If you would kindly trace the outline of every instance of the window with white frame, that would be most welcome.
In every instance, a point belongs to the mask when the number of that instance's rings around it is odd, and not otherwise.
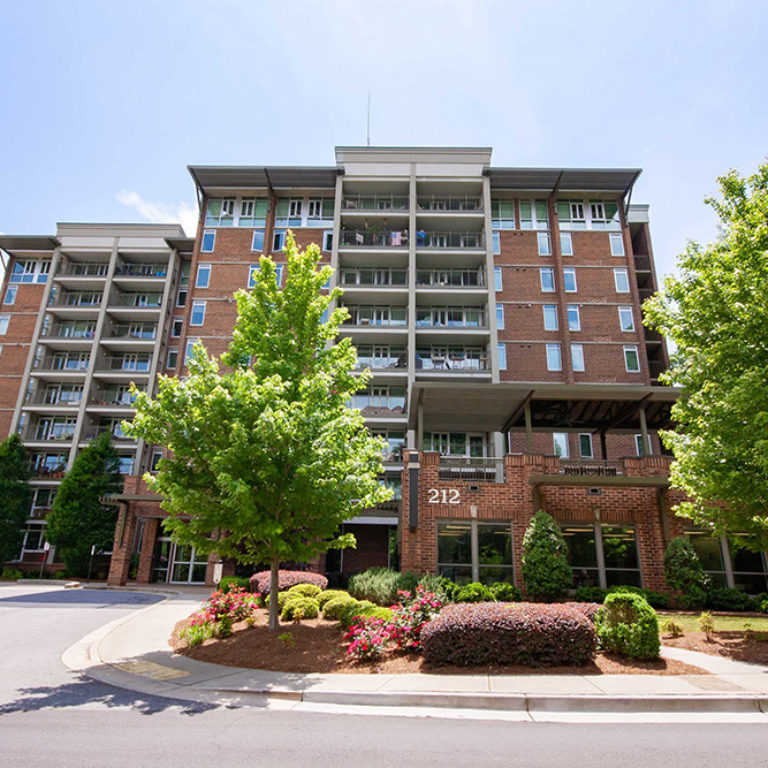
[[[625,368],[627,372],[639,372],[640,370],[638,347],[635,345],[624,345],[623,349],[625,364]]]
[[[507,370],[507,363],[506,344],[502,343],[498,343],[498,364],[499,370]]]
[[[278,263],[275,267],[275,273],[277,286],[279,287],[282,285],[282,281],[283,265]]]
[[[588,433],[581,433],[578,435],[579,443],[579,452],[580,458],[589,459],[593,459],[594,455],[593,452],[592,435]]]
[[[44,551],[45,541],[44,535],[45,527],[45,523],[37,521],[28,521],[25,526],[24,533],[24,537],[22,547],[22,554],[32,552],[39,553]]]
[[[544,331],[558,331],[558,324],[557,309],[556,305],[550,305],[543,305],[544,327]]]
[[[569,200],[559,200],[556,205],[559,229],[564,230],[616,230],[620,229],[619,211],[617,202],[609,200],[591,200],[587,201],[575,199]]]
[[[18,287],[16,286],[8,286],[4,300],[5,304],[11,305],[15,303]]]
[[[327,230],[323,232],[323,246],[322,250],[326,252],[331,252],[333,248],[333,230]]]
[[[152,473],[157,472],[159,460],[163,458],[163,454],[162,449],[155,449],[152,451],[149,470]]]
[[[10,319],[10,314],[0,314],[0,335],[6,335],[8,330]]]
[[[553,433],[553,450],[555,455],[561,458],[569,458],[569,437],[567,433]]]
[[[514,200],[492,200],[491,207],[492,228],[497,229],[515,229],[515,221]]]
[[[206,301],[193,301],[190,317],[190,326],[200,326],[204,324],[205,317]]]
[[[579,344],[571,344],[571,358],[572,370],[575,372],[584,372],[585,370],[584,348],[582,344],[578,343]]]
[[[520,218],[520,229],[544,230],[548,229],[548,213],[546,200],[519,200]]]
[[[183,325],[183,318],[179,317],[173,317],[172,321],[171,338],[177,338],[181,336]]]
[[[567,305],[567,314],[569,331],[581,331],[579,305]]]
[[[495,291],[502,291],[502,268],[499,266],[494,266],[494,287]]]
[[[561,345],[559,344],[546,344],[547,371],[562,371]]]
[[[273,251],[282,251],[285,246],[286,230],[275,230],[273,237]]]
[[[495,229],[492,233],[492,251],[493,255],[498,255],[501,253],[500,238],[500,232]]]
[[[487,446],[485,434],[461,432],[452,433],[432,432],[424,432],[422,450],[438,451],[442,456],[465,456],[479,458],[487,456]]]
[[[215,245],[215,238],[216,234],[215,230],[204,230],[202,239],[201,248],[201,252],[207,253],[209,252],[213,252]]]
[[[496,321],[497,329],[504,329],[504,309],[503,304],[496,304]]]
[[[614,276],[615,288],[617,293],[628,293],[630,289],[629,286],[628,272],[626,268],[614,268]]]
[[[573,254],[572,236],[571,233],[565,232],[560,232],[560,238],[561,252],[563,256],[572,256]]]
[[[577,292],[577,285],[575,268],[569,267],[563,269],[563,275],[564,289],[566,293],[573,293]]]
[[[209,287],[211,271],[211,264],[207,263],[203,263],[198,265],[197,275],[195,287],[198,288],[207,288]]]
[[[261,227],[265,226],[269,201],[265,198],[245,198],[240,201],[240,206],[238,224],[239,227]]]
[[[188,294],[187,290],[181,289],[178,291],[176,305],[178,307],[182,307],[186,305],[187,296]]]
[[[178,359],[178,349],[170,349],[168,353],[167,364],[167,369],[175,369],[177,365]]]
[[[45,275],[47,273],[41,273],[41,268],[44,263],[49,271],[50,267],[50,261],[41,262],[40,260],[32,259],[27,260],[18,260],[14,261],[9,280],[10,283],[24,283],[45,282],[45,276],[42,280],[38,279],[41,274]]]
[[[235,198],[216,198],[208,200],[205,218],[205,227],[232,227],[234,224],[235,202]]]
[[[538,254],[547,256],[551,255],[551,248],[550,237],[548,233],[543,232],[539,232],[537,235],[538,250]]]
[[[459,520],[455,521],[437,521],[437,568],[440,575],[462,585],[472,582],[478,582],[488,585],[498,582],[514,583],[512,532],[510,523],[487,523],[474,520]]]
[[[199,341],[199,338],[191,338],[187,340],[185,351],[184,361],[185,365],[193,355],[194,347]]]
[[[333,223],[335,200],[330,198],[313,198],[308,201],[307,208],[306,227],[324,227]]]
[[[540,279],[542,292],[554,292],[555,288],[554,272],[554,268],[540,268]]]
[[[635,330],[633,314],[631,306],[619,306],[618,310],[621,330],[625,332],[631,332]]]
[[[256,287],[257,276],[260,270],[260,265],[250,265],[248,273],[248,280],[247,285],[248,289],[252,289]]]
[[[282,198],[277,201],[275,224],[276,227],[298,227],[302,225],[303,205],[303,200],[300,198]]]
[[[650,448],[650,435],[648,435],[648,444],[644,445],[643,437],[642,434],[635,434],[634,437],[636,453],[637,456],[643,456],[651,454],[652,452]]]
[[[263,229],[258,229],[253,231],[252,240],[252,246],[251,248],[252,252],[261,252],[264,250],[265,232]]]
[[[623,238],[621,233],[610,233],[609,237],[610,241],[610,245],[611,255],[616,256],[625,256]]]

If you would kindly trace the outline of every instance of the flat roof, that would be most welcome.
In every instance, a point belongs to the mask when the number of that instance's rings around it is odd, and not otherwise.
[[[495,190],[557,192],[562,193],[588,191],[617,193],[623,196],[628,193],[641,173],[641,169],[605,169],[551,168],[496,168],[490,167],[487,172],[490,178],[491,188]]]
[[[648,430],[670,427],[670,409],[682,392],[679,388],[659,386],[645,386],[618,384],[554,384],[531,382],[504,382],[500,383],[417,381],[412,386],[407,425],[414,430],[418,427],[418,412],[421,405],[424,431],[522,431],[525,427],[525,404],[530,404],[533,429],[543,431],[583,431],[640,432],[638,407],[645,407]]]
[[[166,237],[165,241],[169,247],[174,249],[180,253],[193,253],[195,242],[195,237]]]
[[[337,166],[197,166],[189,165],[188,169],[199,190],[205,192],[211,190],[236,189],[245,187],[282,188],[313,188],[334,189],[337,177],[341,171]]]
[[[1,248],[12,255],[16,252],[21,253],[37,251],[45,252],[49,252],[53,250],[61,244],[59,240],[54,236],[36,235],[0,235],[0,248]]]

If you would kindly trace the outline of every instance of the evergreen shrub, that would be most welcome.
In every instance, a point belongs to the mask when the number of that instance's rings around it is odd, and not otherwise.
[[[639,595],[625,592],[608,594],[597,619],[597,629],[601,647],[606,650],[631,658],[644,659],[654,659],[658,657],[660,648],[658,617],[646,600]]]

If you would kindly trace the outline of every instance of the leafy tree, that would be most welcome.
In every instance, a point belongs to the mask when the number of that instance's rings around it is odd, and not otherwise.
[[[56,546],[71,575],[86,575],[88,570],[91,547],[95,545],[96,549],[110,549],[113,543],[117,513],[117,507],[102,502],[104,495],[121,492],[123,485],[123,478],[119,471],[118,455],[111,441],[111,435],[107,432],[99,435],[77,457],[70,471],[66,473],[54,500],[51,512],[47,518],[46,538]]]
[[[176,540],[204,553],[215,552],[244,564],[271,563],[271,595],[278,594],[278,569],[281,561],[303,561],[331,547],[354,546],[354,536],[338,536],[339,524],[361,510],[389,498],[392,492],[378,483],[375,476],[382,471],[383,440],[371,437],[359,412],[347,406],[353,394],[367,384],[370,374],[353,375],[357,355],[348,338],[332,344],[348,311],[337,307],[325,322],[324,313],[342,291],[321,292],[332,272],[329,266],[318,269],[321,253],[314,244],[300,254],[289,232],[286,245],[287,277],[283,290],[278,287],[274,262],[262,256],[254,291],[236,293],[238,316],[232,342],[222,361],[231,369],[224,373],[200,344],[194,349],[187,380],[161,377],[155,400],[139,393],[133,425],[125,425],[129,433],[169,449],[171,456],[160,461],[156,475],[144,476],[149,487],[163,497],[162,506],[170,514],[164,525]],[[270,600],[270,628],[277,628],[278,601]]]
[[[646,323],[672,340],[677,348],[663,381],[686,390],[672,409],[675,430],[660,433],[665,444],[675,453],[670,482],[686,493],[690,500],[675,507],[677,513],[722,532],[726,530],[750,532],[755,550],[768,548],[768,289],[768,162],[753,176],[744,179],[734,170],[719,179],[722,199],[706,199],[719,217],[721,236],[704,247],[691,241],[678,262],[680,276],[666,279],[663,290],[644,304]]]
[[[699,608],[704,605],[710,585],[710,580],[703,567],[691,543],[683,537],[678,537],[671,540],[664,554],[664,573],[666,583],[672,588],[680,592],[680,603],[687,608]]]
[[[32,494],[32,490],[28,483],[29,475],[27,465],[28,457],[18,435],[13,434],[0,444],[0,564],[18,557],[23,543],[24,533],[24,525],[29,515]]]
[[[550,515],[540,509],[533,517],[523,539],[522,573],[527,590],[533,597],[550,600],[559,597],[573,582],[572,572],[568,562],[568,549],[559,527]]]

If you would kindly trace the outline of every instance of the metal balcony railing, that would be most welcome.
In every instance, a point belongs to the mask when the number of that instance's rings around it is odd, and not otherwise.
[[[367,269],[355,270],[343,269],[341,276],[341,288],[354,288],[355,286],[374,287],[407,287],[408,283],[408,271],[404,269]]]
[[[47,392],[43,391],[34,391],[36,392],[27,393],[24,400],[24,405],[40,405],[63,406],[77,407],[82,399],[82,392],[76,393],[63,393],[56,391]]]
[[[442,288],[480,288],[485,287],[485,273],[483,269],[462,269],[449,268],[429,270],[418,269],[416,275],[416,287],[423,287],[428,286]]]
[[[33,366],[33,370],[47,370],[67,372],[85,372],[89,366],[90,358],[69,358],[65,356],[51,355],[47,355],[34,361]]]
[[[50,307],[73,307],[96,308],[100,306],[104,295],[100,292],[77,292],[65,291],[57,295],[52,294],[48,303]]]
[[[30,425],[22,434],[22,440],[27,441],[45,441],[70,442],[74,435],[75,429],[75,425],[60,426],[52,425],[47,428],[40,425]]]
[[[500,457],[474,457],[440,456],[438,474],[440,480],[458,480],[503,483],[504,479],[504,459]]]
[[[125,293],[116,295],[110,300],[110,304],[123,307],[148,308],[159,308],[162,300],[162,293],[145,294],[135,293]]]
[[[488,360],[487,356],[475,358],[462,357],[458,355],[432,355],[428,357],[423,357],[417,353],[416,360],[416,370],[427,370],[447,373],[453,371],[473,372],[472,371],[480,372],[488,370]]]
[[[71,263],[59,270],[58,275],[65,276],[94,277],[106,277],[108,270],[108,263]]]
[[[376,228],[369,229],[346,229],[341,231],[341,236],[340,245],[344,247],[408,247],[408,230],[380,230]]]
[[[97,363],[96,370],[104,372],[109,371],[120,371],[140,373],[148,373],[152,362],[151,357],[145,358],[138,358],[135,356],[127,356],[123,357],[117,356],[107,357]]]
[[[417,310],[416,323],[416,328],[455,328],[459,329],[466,328],[482,329],[487,327],[486,317],[483,311],[466,308],[435,308],[428,310]]]
[[[478,196],[445,195],[439,196],[419,195],[417,199],[417,207],[419,211],[434,212],[442,212],[446,211],[453,212],[477,212],[482,211],[482,199]]]
[[[482,248],[484,244],[483,232],[438,232],[434,231],[416,230],[416,248],[464,249],[477,249]]]
[[[89,340],[95,338],[95,323],[88,327],[54,326],[41,333],[41,338],[48,339],[61,339],[84,340]]]
[[[57,460],[48,462],[44,460],[39,462],[34,460],[28,465],[29,474],[33,477],[40,478],[61,477],[66,469],[67,463],[65,459],[59,459]]]
[[[111,327],[108,333],[109,338],[124,338],[128,340],[154,340],[157,335],[157,325],[138,326],[134,324],[118,324]]]
[[[407,358],[405,353],[395,356],[383,356],[361,355],[358,347],[358,354],[356,366],[356,370],[362,370],[366,368],[373,370],[405,370],[408,366]]]
[[[124,264],[116,266],[114,274],[116,277],[123,276],[135,276],[164,278],[167,273],[167,265],[162,263],[154,264]]]
[[[346,211],[364,211],[368,212],[381,211],[400,211],[407,212],[409,205],[409,199],[407,195],[396,195],[377,194],[373,195],[344,195],[342,199],[342,209]]]
[[[619,476],[624,474],[624,466],[622,461],[603,461],[583,459],[570,459],[560,458],[560,474],[566,475],[583,476]]]

